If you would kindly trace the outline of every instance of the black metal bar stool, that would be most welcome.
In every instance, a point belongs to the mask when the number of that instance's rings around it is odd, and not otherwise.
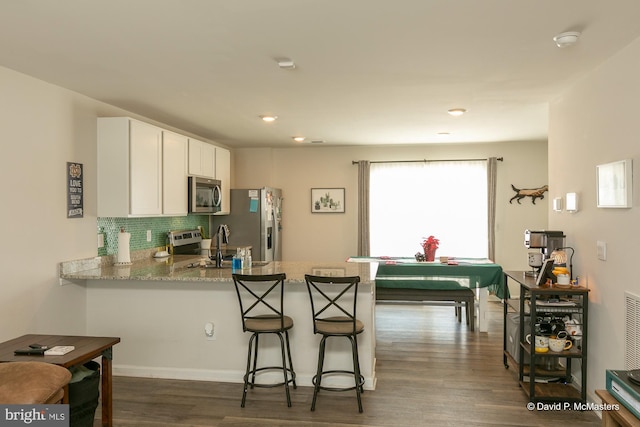
[[[236,274],[232,275],[239,300],[243,331],[252,333],[248,347],[246,371],[244,377],[244,387],[241,407],[245,406],[247,392],[248,388],[284,386],[287,400],[287,405],[291,407],[289,383],[293,384],[294,389],[297,388],[290,349],[288,331],[292,328],[294,323],[291,317],[284,315],[283,307],[284,291],[284,281],[287,276],[283,273],[270,275],[248,275]],[[282,366],[271,366],[257,367],[259,337],[263,334],[274,334],[278,336],[280,343],[282,362]],[[281,370],[283,375],[283,381],[276,383],[256,383],[256,375],[274,370]]]
[[[360,276],[342,277],[332,277],[305,275],[305,279],[310,298],[314,329],[314,334],[322,335],[319,347],[317,373],[313,378],[314,390],[311,411],[315,410],[317,396],[320,390],[337,391],[344,391],[355,390],[357,398],[359,412],[363,412],[361,400],[361,394],[364,390],[364,377],[360,372],[360,368],[357,341],[357,335],[364,331],[364,324],[356,318],[357,296],[358,285],[360,281]],[[346,338],[351,342],[352,352],[353,370],[324,370],[324,365],[326,341],[330,337],[337,337]],[[354,386],[334,387],[322,386],[322,378],[326,375],[340,375],[343,374],[352,375],[354,379]]]

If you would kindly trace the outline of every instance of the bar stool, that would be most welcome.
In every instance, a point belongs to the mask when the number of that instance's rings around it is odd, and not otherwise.
[[[361,397],[363,391],[364,377],[360,372],[360,368],[357,341],[357,335],[364,331],[364,324],[356,318],[357,293],[360,276],[342,277],[334,277],[316,276],[306,274],[305,279],[310,298],[314,329],[314,334],[322,335],[319,346],[318,364],[316,374],[313,378],[314,390],[311,411],[315,410],[317,396],[320,390],[335,391],[343,391],[356,390],[359,413],[363,412]],[[330,337],[339,337],[348,339],[351,343],[352,351],[353,370],[324,370],[324,365],[326,341]],[[341,374],[353,375],[355,385],[343,387],[331,387],[322,385],[322,378],[326,375],[343,375]]]
[[[286,275],[282,273],[269,275],[248,275],[236,274],[232,275],[239,301],[243,332],[252,332],[248,347],[246,371],[244,377],[244,387],[241,407],[245,406],[247,392],[248,388],[261,387],[269,388],[284,385],[288,407],[291,407],[289,383],[293,384],[294,389],[297,388],[290,350],[288,331],[292,328],[294,323],[291,317],[285,316],[283,311],[284,283]],[[274,334],[279,337],[282,361],[282,366],[271,366],[257,367],[259,337],[263,334]],[[256,375],[274,370],[281,370],[283,375],[283,381],[276,383],[256,383]]]

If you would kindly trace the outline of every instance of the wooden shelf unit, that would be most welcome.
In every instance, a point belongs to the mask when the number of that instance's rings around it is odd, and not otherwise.
[[[503,361],[506,368],[512,365],[518,369],[518,380],[525,393],[532,402],[543,401],[575,401],[586,403],[587,377],[587,335],[588,313],[588,289],[582,287],[563,289],[552,287],[538,287],[533,277],[528,276],[522,271],[505,271],[505,283],[512,279],[520,285],[520,299],[504,299],[504,344]],[[535,353],[534,344],[526,342],[525,324],[533,334],[538,316],[547,316],[579,318],[582,326],[582,335],[580,340],[575,342],[571,349],[560,352]],[[512,313],[517,313],[519,321],[519,343],[518,341],[519,355],[518,360],[508,352],[507,316]],[[581,386],[577,388],[572,383],[572,362],[575,358],[580,361]],[[559,369],[550,370],[538,365],[544,360],[556,363],[564,359],[564,366]],[[569,301],[575,305],[550,302],[549,298],[559,298],[565,301]],[[536,380],[554,379],[549,382],[536,382]],[[529,363],[525,363],[525,356],[529,356]]]

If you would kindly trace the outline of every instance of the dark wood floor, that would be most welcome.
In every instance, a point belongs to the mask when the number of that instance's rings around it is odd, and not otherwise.
[[[526,409],[527,399],[515,380],[513,369],[506,370],[502,363],[502,311],[500,303],[490,303],[489,333],[470,332],[466,325],[457,323],[453,308],[415,305],[378,305],[377,310],[377,389],[363,393],[364,414],[358,413],[354,392],[340,393],[321,392],[315,412],[310,411],[312,392],[311,387],[300,387],[292,392],[293,407],[287,408],[282,389],[256,389],[249,392],[246,408],[240,408],[242,384],[114,377],[114,426],[319,426],[553,426],[599,426],[601,422],[595,413],[564,411],[530,411]]]

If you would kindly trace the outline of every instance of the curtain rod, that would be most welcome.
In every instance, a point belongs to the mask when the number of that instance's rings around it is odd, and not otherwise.
[[[489,159],[483,157],[482,159],[478,158],[479,159],[455,159],[433,160],[426,159],[418,160],[408,160],[386,161],[370,161],[370,163],[416,163],[425,162],[423,163],[432,162],[443,162],[466,161],[485,161]],[[498,161],[503,161],[504,159],[503,157],[499,157],[495,159]],[[354,165],[359,163],[359,161],[351,161]]]

